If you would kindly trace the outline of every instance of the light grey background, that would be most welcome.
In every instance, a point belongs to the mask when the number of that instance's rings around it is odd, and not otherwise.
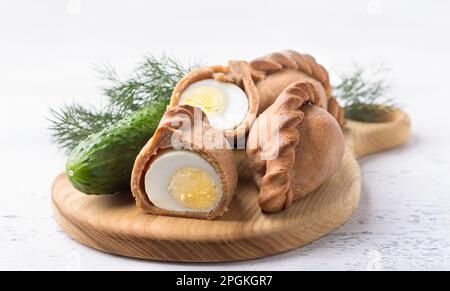
[[[296,1],[270,0],[184,1],[180,0],[150,1],[49,0],[45,1],[1,0],[0,5],[0,236],[0,269],[103,269],[186,270],[209,269],[221,270],[238,269],[254,270],[367,269],[450,269],[450,95],[448,91],[450,59],[450,3],[446,1],[397,1],[375,0],[353,1]],[[148,262],[118,257],[91,250],[67,237],[54,222],[50,205],[50,189],[53,177],[64,169],[65,156],[52,145],[46,119],[50,108],[75,100],[99,105],[102,101],[99,76],[93,69],[95,64],[109,62],[125,77],[146,52],[173,55],[185,62],[201,60],[210,64],[220,64],[231,58],[249,59],[271,51],[290,48],[314,55],[334,75],[350,70],[354,62],[367,66],[382,60],[391,67],[390,77],[395,85],[393,94],[413,120],[413,135],[409,144],[401,148],[361,159],[364,181],[363,196],[359,207],[347,224],[311,245],[288,253],[259,260],[225,264],[176,264]]]

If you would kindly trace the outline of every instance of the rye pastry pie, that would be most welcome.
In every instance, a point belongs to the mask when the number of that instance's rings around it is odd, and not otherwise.
[[[245,136],[256,117],[259,106],[259,99],[255,84],[252,77],[250,65],[244,61],[230,61],[227,66],[212,66],[195,69],[182,78],[173,91],[170,104],[171,107],[184,104],[199,107],[207,116],[211,126],[224,131],[225,136],[229,139],[233,146],[235,142],[241,142],[243,148],[245,145]]]
[[[234,194],[237,184],[237,168],[231,147],[222,131],[210,126],[206,117],[199,108],[186,105],[178,105],[168,109],[161,121],[154,135],[141,151],[134,164],[131,181],[131,188],[138,207],[151,214],[206,219],[213,219],[225,213]]]
[[[317,83],[308,79],[295,82],[284,88],[271,104],[262,112],[254,123],[250,131],[247,144],[248,165],[254,181],[260,190],[258,203],[263,211],[269,213],[278,212],[290,206],[294,201],[299,200],[315,190],[332,176],[338,170],[344,151],[344,138],[340,127],[336,119],[321,106],[325,102],[323,98],[326,90],[318,90]]]
[[[270,106],[285,88],[294,82],[303,81],[308,81],[314,86],[319,96],[315,105],[327,110],[338,122],[342,128],[345,123],[344,112],[332,94],[332,88],[327,70],[317,62],[315,58],[308,54],[302,54],[292,50],[286,50],[279,52],[275,52],[258,58],[250,62],[250,64],[260,98],[260,102],[258,112],[261,113]]]

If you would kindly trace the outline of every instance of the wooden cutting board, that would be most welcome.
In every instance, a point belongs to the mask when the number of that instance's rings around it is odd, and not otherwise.
[[[406,113],[396,111],[389,122],[372,124],[349,121],[344,129],[347,147],[340,170],[333,178],[303,200],[296,203],[284,212],[268,215],[261,212],[257,203],[258,189],[250,182],[241,183],[230,207],[230,211],[220,219],[211,221],[147,215],[136,207],[130,193],[125,193],[108,196],[90,196],[82,194],[73,188],[64,174],[59,175],[54,182],[52,190],[52,201],[55,217],[60,226],[72,237],[78,241],[98,250],[125,256],[155,260],[189,262],[210,262],[243,260],[262,257],[288,251],[305,245],[325,235],[345,223],[357,206],[361,193],[361,172],[355,158],[397,146],[406,142],[410,133],[410,120]]]

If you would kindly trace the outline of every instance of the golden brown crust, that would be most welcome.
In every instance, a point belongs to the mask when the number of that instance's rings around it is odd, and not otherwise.
[[[319,95],[317,105],[325,108],[327,103],[326,93],[322,85],[316,80],[305,73],[297,70],[291,69],[285,69],[283,72],[267,75],[264,80],[257,82],[256,85],[260,98],[260,106],[259,111],[261,113],[271,105],[273,104],[276,99],[284,89],[293,83],[300,81],[305,81],[309,82],[313,84]]]
[[[343,154],[343,138],[342,133],[335,119],[324,110],[314,104],[320,100],[320,95],[315,86],[309,81],[300,81],[290,85],[276,98],[275,102],[258,117],[250,131],[247,145],[248,163],[255,182],[260,189],[259,204],[263,211],[270,213],[281,211],[287,207],[294,201],[303,197],[318,187],[336,171]]]
[[[175,88],[172,94],[171,101],[169,106],[172,107],[178,105],[180,97],[186,88],[193,83],[206,79],[215,79],[219,81],[233,83],[242,88],[248,97],[249,105],[249,109],[246,117],[242,123],[233,130],[225,130],[225,136],[234,140],[239,139],[243,139],[248,132],[256,117],[259,106],[259,99],[258,92],[254,83],[250,66],[246,61],[230,61],[227,66],[215,66],[199,68],[192,71],[181,79]]]
[[[267,212],[277,212],[287,207],[292,203],[293,197],[291,186],[291,169],[293,168],[296,154],[295,150],[300,138],[297,128],[302,122],[304,115],[299,109],[307,102],[314,102],[319,96],[313,84],[304,81],[295,83],[286,88],[269,108],[260,115],[251,130],[249,137],[247,151],[250,162],[250,167],[254,173],[255,177],[255,181],[260,188],[260,192],[259,203],[262,209]],[[280,135],[278,139],[272,139],[276,134]],[[269,134],[266,140],[266,134]]]
[[[223,135],[223,132],[213,129],[208,123],[200,109],[185,105],[179,105],[171,108],[166,112],[161,121],[159,126],[154,135],[141,151],[136,159],[132,173],[131,184],[132,193],[136,200],[137,206],[141,208],[149,214],[174,216],[192,218],[213,219],[221,215],[227,211],[227,208],[233,197],[237,184],[237,170],[233,155],[233,151]],[[209,212],[205,213],[197,212],[178,212],[161,209],[152,204],[147,195],[145,190],[144,179],[147,169],[155,157],[162,151],[174,148],[174,140],[176,143],[176,147],[182,149],[186,149],[197,152],[209,162],[216,170],[219,174],[222,186],[222,198],[217,207]]]
[[[328,102],[328,106],[327,110],[337,121],[341,128],[342,127],[344,126],[346,121],[344,113],[345,113],[344,110],[339,104],[335,98],[331,98]]]
[[[257,87],[260,94],[260,106],[259,113],[263,112],[268,106],[273,103],[276,97],[280,94],[283,89],[293,82],[305,80],[310,81],[315,85],[325,102],[317,105],[328,110],[336,119],[342,128],[346,122],[343,114],[343,110],[332,95],[332,86],[331,86],[328,73],[322,65],[318,64],[314,57],[307,54],[301,54],[292,50],[284,50],[284,51],[272,53],[249,62],[254,72],[252,74],[257,81]],[[311,79],[317,81],[317,83],[313,82]],[[303,74],[295,74],[295,72]]]
[[[308,104],[302,107],[305,117],[303,121],[298,129],[301,137],[300,141],[296,149],[297,154],[293,171],[298,178],[293,180],[292,185],[294,200],[301,199],[316,189],[331,177],[338,169],[344,153],[344,138],[341,130],[336,120],[326,111],[316,106]]]

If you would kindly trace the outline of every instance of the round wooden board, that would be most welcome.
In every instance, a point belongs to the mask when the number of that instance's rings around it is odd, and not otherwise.
[[[65,231],[75,239],[98,250],[121,255],[145,259],[169,261],[200,262],[234,261],[261,257],[292,250],[315,240],[343,224],[357,207],[361,191],[361,177],[360,170],[352,151],[359,156],[398,145],[405,142],[409,135],[410,125],[408,116],[402,112],[396,112],[391,122],[375,124],[348,122],[345,130],[347,147],[340,169],[335,176],[316,191],[281,213],[268,215],[262,213],[257,203],[258,189],[250,182],[241,182],[228,213],[219,219],[211,221],[148,215],[136,207],[130,193],[126,193],[104,196],[90,196],[80,193],[71,186],[64,174],[59,175],[55,180],[52,191],[52,201],[56,220]]]

